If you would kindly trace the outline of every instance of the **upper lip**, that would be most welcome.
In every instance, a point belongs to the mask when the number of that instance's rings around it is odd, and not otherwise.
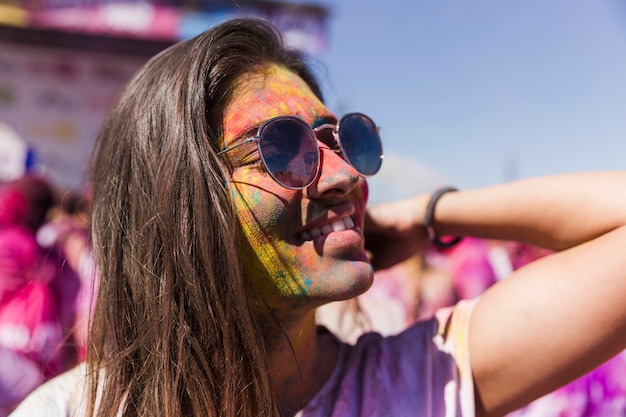
[[[347,217],[352,216],[356,213],[356,204],[353,202],[346,202],[341,204],[326,208],[313,218],[305,223],[297,232],[299,234],[315,228],[319,228],[326,224],[330,224],[335,221],[340,220]]]

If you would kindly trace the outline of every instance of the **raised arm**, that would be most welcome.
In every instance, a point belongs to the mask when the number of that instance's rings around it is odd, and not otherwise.
[[[494,286],[482,296],[476,307],[470,326],[470,351],[475,383],[478,416],[497,416],[523,405],[587,372],[626,347],[626,257],[626,172],[609,172],[563,175],[526,180],[476,190],[448,193],[442,197],[436,207],[434,227],[439,234],[470,235],[479,237],[520,241],[561,251],[520,269],[510,278]],[[379,233],[394,227],[406,235],[424,236],[417,224],[422,220],[427,198],[419,197],[396,205],[395,210],[388,210],[383,206],[372,209],[366,227]],[[415,227],[407,226],[414,221]]]

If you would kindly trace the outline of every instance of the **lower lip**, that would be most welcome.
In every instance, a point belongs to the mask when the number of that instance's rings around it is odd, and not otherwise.
[[[325,248],[330,247],[344,247],[342,248],[358,246],[363,244],[363,235],[361,229],[355,226],[355,227],[341,231],[334,231],[327,234],[316,237],[308,241],[317,244],[323,244]]]

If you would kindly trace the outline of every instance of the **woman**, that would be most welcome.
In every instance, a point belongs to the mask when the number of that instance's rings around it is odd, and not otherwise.
[[[319,87],[300,59],[284,49],[275,30],[261,21],[244,19],[227,22],[192,40],[178,44],[152,59],[129,83],[101,130],[96,154],[93,195],[93,237],[100,275],[100,293],[85,370],[81,367],[42,388],[16,410],[15,416],[35,415],[291,416],[400,415],[497,415],[521,405],[588,370],[625,347],[619,333],[626,325],[626,311],[619,297],[626,284],[626,260],[618,254],[626,244],[626,198],[619,191],[626,178],[622,173],[554,177],[465,192],[449,192],[432,199],[426,196],[378,207],[364,214],[368,191],[364,177],[378,171],[382,156],[376,125],[360,113],[338,119],[324,106]],[[427,230],[444,234],[516,239],[565,251],[524,269],[476,301],[462,303],[394,337],[364,336],[354,347],[340,343],[331,333],[315,325],[314,310],[323,303],[355,297],[369,288],[374,273],[362,232],[367,229],[373,265],[386,267],[419,251],[426,242]],[[434,216],[426,228],[422,219]]]

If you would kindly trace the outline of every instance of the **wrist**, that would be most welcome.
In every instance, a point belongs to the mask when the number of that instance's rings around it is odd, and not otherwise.
[[[423,193],[413,197],[413,209],[411,210],[412,220],[412,224],[416,227],[424,228],[424,219],[426,212],[427,205],[430,200],[430,194]]]
[[[426,230],[429,241],[436,247],[442,249],[453,247],[461,241],[463,237],[457,236],[446,236],[445,238],[438,234],[435,228],[436,219],[435,218],[435,212],[438,202],[446,194],[452,192],[458,192],[457,188],[449,186],[445,186],[438,189],[428,198],[428,202],[426,204],[423,216],[423,224]]]

